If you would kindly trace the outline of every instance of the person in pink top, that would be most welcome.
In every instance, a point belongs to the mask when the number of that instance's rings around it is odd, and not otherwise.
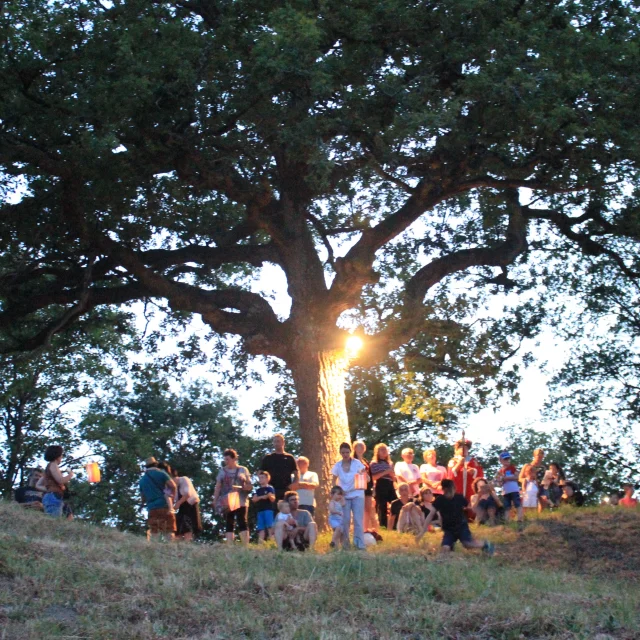
[[[619,500],[618,504],[628,508],[633,508],[638,506],[638,500],[633,498],[634,486],[630,484],[623,485],[624,497]]]
[[[441,465],[437,465],[437,455],[435,449],[426,449],[423,455],[425,464],[421,465],[420,470],[421,478],[424,485],[431,489],[434,495],[443,495],[441,481],[447,478],[447,469]]]

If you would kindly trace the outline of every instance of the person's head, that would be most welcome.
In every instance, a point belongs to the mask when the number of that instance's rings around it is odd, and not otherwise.
[[[260,486],[266,486],[269,484],[270,480],[270,476],[269,472],[262,470],[258,472],[258,479]]]
[[[292,512],[297,510],[299,503],[299,494],[295,491],[287,491],[284,496],[284,500],[288,503]]]
[[[549,466],[549,470],[551,471],[553,475],[558,477],[559,481],[564,479],[564,474],[562,469],[559,463],[555,462],[551,462]]]
[[[398,487],[398,493],[401,499],[405,500],[405,501],[409,499],[410,497],[410,488],[408,484],[406,483],[400,483]]]
[[[297,466],[300,473],[301,474],[303,474],[307,472],[309,468],[309,460],[307,457],[303,456],[299,456],[297,459]]]
[[[444,479],[441,483],[442,488],[444,495],[448,498],[452,498],[455,494],[455,485],[453,481],[449,479]]]
[[[539,466],[542,462],[544,458],[545,452],[541,449],[539,448],[534,450],[533,455],[533,459],[532,461],[534,465]]]
[[[434,497],[431,488],[426,487],[422,489],[421,488],[420,495],[423,503],[429,503],[433,501]]]
[[[572,497],[576,492],[577,490],[577,486],[576,484],[570,481],[565,483],[562,487],[563,494],[568,498]]]
[[[58,445],[49,445],[45,451],[44,456],[45,461],[50,462],[60,462],[62,458],[64,451],[62,447]]]
[[[477,478],[472,485],[473,489],[476,494],[484,494],[489,493],[490,487],[487,481],[483,478]]]
[[[174,478],[179,478],[180,476],[179,470],[174,467],[172,468],[171,469],[171,476]]]
[[[291,513],[291,508],[289,503],[285,500],[280,500],[277,505],[278,510],[280,513],[287,514],[287,515]]]
[[[344,495],[344,492],[341,486],[333,486],[331,490],[330,495],[332,499],[337,501],[341,500]]]
[[[32,469],[29,475],[28,479],[27,484],[29,488],[35,488],[43,473],[41,469]]]
[[[510,453],[505,451],[500,454],[499,459],[500,463],[503,468],[508,468],[512,463],[511,457]]]
[[[414,457],[414,452],[412,448],[404,448],[401,452],[401,456],[404,462],[408,464],[413,463]]]
[[[461,439],[455,443],[454,448],[454,452],[456,456],[468,457],[471,445],[472,445],[471,441],[467,439]]]
[[[608,504],[612,505],[613,506],[617,506],[619,503],[620,498],[618,494],[617,493],[613,493],[608,498]]]
[[[437,455],[435,449],[431,448],[424,451],[423,456],[425,463],[429,464],[436,467],[437,459]]]
[[[223,457],[225,466],[233,469],[237,466],[238,454],[234,449],[228,448],[223,453]]]
[[[356,441],[353,446],[354,458],[359,459],[357,460],[362,460],[365,452],[366,452],[366,444],[362,441]]]
[[[154,458],[156,457],[150,457],[145,460],[145,461],[144,465],[145,469],[158,468],[158,461]]]
[[[387,445],[383,443],[379,443],[375,445],[373,452],[373,460],[377,462],[385,461],[390,463],[389,456],[389,450]]]
[[[625,497],[631,498],[633,496],[634,490],[634,486],[631,484],[624,484],[623,487],[622,486]]]
[[[284,453],[285,441],[284,436],[280,433],[276,433],[273,437],[273,448],[276,453]]]
[[[173,472],[172,469],[169,464],[163,461],[159,461],[161,462],[158,462],[157,467],[162,470],[169,474],[169,476],[173,476]]]
[[[341,457],[345,460],[349,459],[351,457],[351,453],[352,449],[350,444],[346,442],[344,442],[340,444],[339,450]]]

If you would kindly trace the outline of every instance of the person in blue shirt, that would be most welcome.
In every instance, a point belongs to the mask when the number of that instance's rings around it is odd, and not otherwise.
[[[157,538],[173,540],[176,529],[176,521],[173,506],[173,499],[176,494],[176,486],[169,474],[158,468],[158,461],[152,457],[145,461],[145,472],[139,482],[139,487],[142,495],[142,499],[148,510],[148,518],[147,523],[149,528],[147,534],[148,539]]]
[[[252,501],[255,506],[257,517],[257,526],[259,545],[265,541],[266,534],[267,530],[272,539],[274,535],[274,519],[273,504],[276,498],[275,488],[269,484],[270,478],[270,474],[266,471],[260,471],[258,474],[259,486],[252,497]]]

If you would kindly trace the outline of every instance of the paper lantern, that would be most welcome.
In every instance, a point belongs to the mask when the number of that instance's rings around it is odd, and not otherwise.
[[[233,491],[227,494],[227,499],[228,507],[229,511],[234,511],[240,508],[241,505],[239,492]]]
[[[366,473],[359,473],[355,475],[354,482],[354,488],[357,490],[363,490],[367,488],[368,480]]]
[[[97,462],[91,462],[86,465],[87,476],[90,483],[96,483],[100,482],[101,478],[101,473]]]

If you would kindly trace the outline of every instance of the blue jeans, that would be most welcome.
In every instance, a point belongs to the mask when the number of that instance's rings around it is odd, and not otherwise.
[[[63,502],[62,494],[50,492],[44,494],[42,502],[45,514],[57,517],[61,517],[63,512],[64,500]]]
[[[351,521],[351,515],[353,512],[354,528],[353,542],[357,549],[365,549],[364,538],[364,528],[363,530],[365,499],[362,491],[362,495],[351,498],[345,498],[345,505],[343,508],[343,514],[342,525],[344,534],[343,545],[346,548],[349,544],[349,537]]]

